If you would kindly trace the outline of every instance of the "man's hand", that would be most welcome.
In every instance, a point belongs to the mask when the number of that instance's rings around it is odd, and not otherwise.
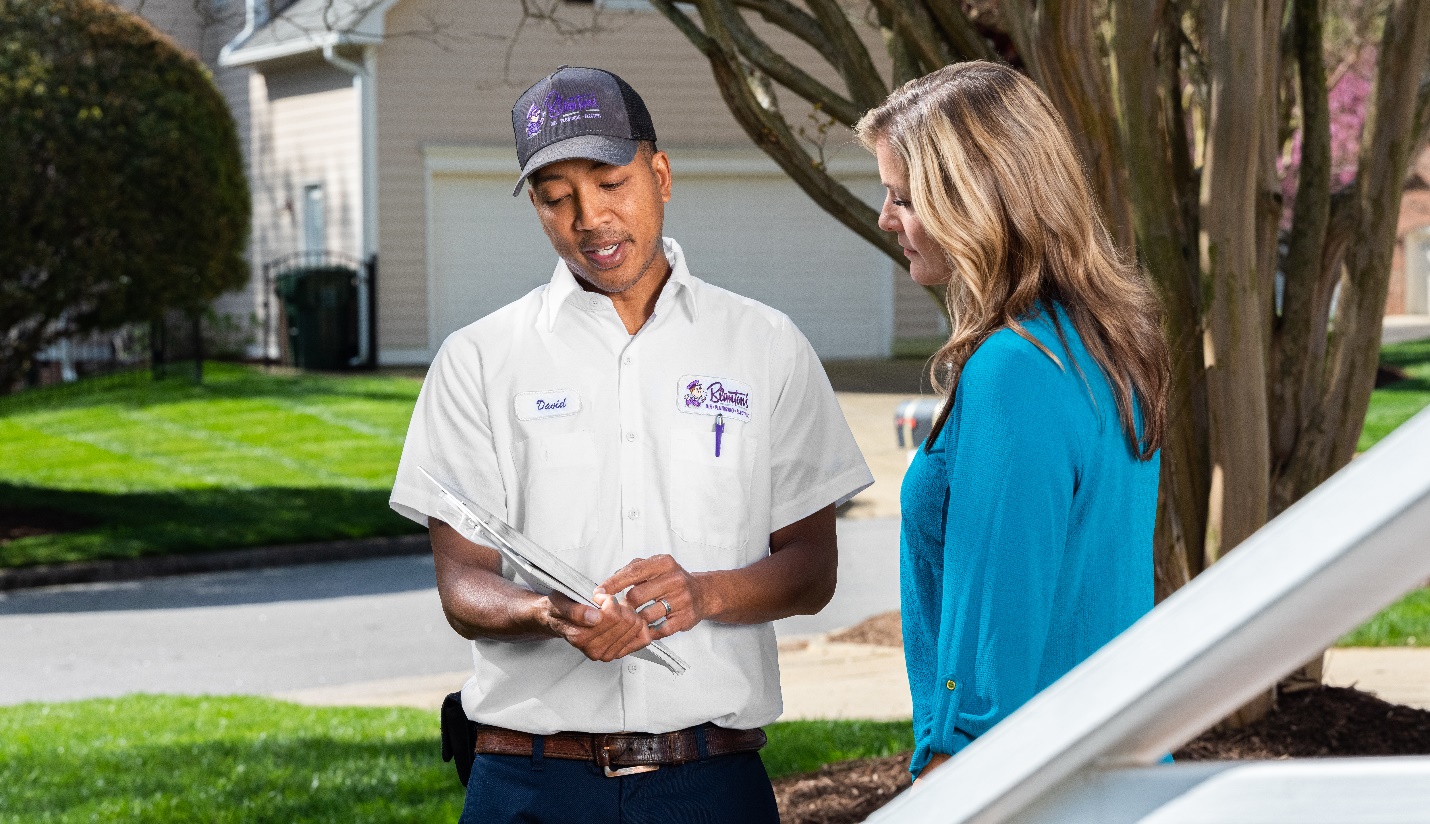
[[[537,620],[553,634],[564,639],[594,661],[612,661],[648,644],[645,623],[628,604],[598,590],[593,599],[599,605],[599,609],[575,602],[557,591],[535,602]]]
[[[700,591],[699,576],[689,573],[671,555],[663,554],[649,558],[633,560],[611,576],[596,589],[594,598],[610,597],[607,593],[619,593],[629,587],[623,599],[626,605],[639,610],[637,616],[644,630],[643,637],[631,638],[631,645],[620,654],[625,655],[643,648],[651,642],[692,628],[706,617]]]

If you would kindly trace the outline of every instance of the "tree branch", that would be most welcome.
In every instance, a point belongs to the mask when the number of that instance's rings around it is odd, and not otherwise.
[[[876,8],[888,14],[894,25],[895,30],[905,42],[922,69],[921,74],[931,72],[955,61],[947,43],[934,34],[937,30],[921,3],[902,0],[870,0]]]
[[[756,145],[764,151],[823,209],[896,262],[902,262],[902,250],[892,236],[877,227],[878,212],[836,181],[804,150],[784,119],[767,78],[741,64],[732,34],[725,26],[725,16],[711,6],[711,0],[697,3],[704,30],[696,29],[690,19],[675,7],[673,0],[651,0],[652,5],[674,23],[709,60],[719,90],[732,114]]]
[[[1286,260],[1282,318],[1274,335],[1270,368],[1272,378],[1270,403],[1273,486],[1270,514],[1278,513],[1295,500],[1297,483],[1288,472],[1297,442],[1312,408],[1322,391],[1323,371],[1318,368],[1324,361],[1332,279],[1322,278],[1322,256],[1331,219],[1331,136],[1327,81],[1323,55],[1323,0],[1295,0],[1292,15],[1302,117],[1300,165]]]
[[[989,44],[977,31],[959,4],[945,0],[914,0],[914,2],[922,2],[932,14],[954,54],[956,60],[987,60],[996,62],[1000,59]]]
[[[697,7],[701,10],[703,18],[708,17],[707,12],[720,17],[722,27],[739,53],[774,80],[821,109],[843,125],[852,128],[866,110],[816,79],[772,49],[754,33],[738,10],[727,0],[696,0]]]
[[[891,13],[883,6],[876,6],[875,10],[880,33],[893,65],[892,87],[896,89],[919,76],[919,65],[906,40],[898,33]]]
[[[820,23],[836,46],[841,59],[830,61],[839,72],[853,100],[864,112],[876,106],[887,97],[889,90],[883,83],[864,42],[851,24],[838,0],[806,0]]]
[[[1354,193],[1354,242],[1346,250],[1344,277],[1329,347],[1328,365],[1332,371],[1322,409],[1327,418],[1319,428],[1331,438],[1322,451],[1329,459],[1318,474],[1321,478],[1348,462],[1354,453],[1373,387],[1401,197],[1415,139],[1414,131],[1421,83],[1430,64],[1430,5],[1414,0],[1394,0],[1387,14],[1372,94],[1360,145]]]
[[[736,6],[754,11],[771,24],[799,38],[817,51],[832,65],[838,65],[842,57],[837,47],[814,17],[786,0],[733,0]]]

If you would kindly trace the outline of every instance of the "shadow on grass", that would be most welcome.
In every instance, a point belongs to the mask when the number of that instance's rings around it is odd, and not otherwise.
[[[310,400],[325,396],[414,403],[421,384],[419,380],[367,374],[331,374],[296,372],[292,370],[269,372],[260,367],[223,363],[206,363],[205,382],[196,386],[187,375],[173,375],[156,382],[147,370],[124,372],[25,391],[0,398],[0,415],[60,409],[79,409],[103,405],[142,407],[194,400],[219,400],[277,398],[281,399],[304,398]]]
[[[456,820],[464,797],[450,764],[441,763],[435,723],[429,738],[388,740],[379,735],[355,742],[317,734],[278,738],[253,735],[222,740],[189,740],[157,745],[114,741],[73,752],[60,745],[10,758],[0,773],[9,775],[0,792],[0,819],[20,821],[267,822],[347,821],[387,822]]]
[[[213,489],[109,494],[0,483],[0,507],[15,510],[37,509],[75,516],[77,530],[19,538],[0,545],[0,567],[18,567],[39,564],[193,553],[226,549],[407,534],[422,531],[420,527],[390,510],[387,489],[353,489],[344,487]]]

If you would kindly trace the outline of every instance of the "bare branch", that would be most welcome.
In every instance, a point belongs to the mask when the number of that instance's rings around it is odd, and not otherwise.
[[[885,6],[874,6],[876,12],[877,22],[880,33],[893,64],[892,86],[897,89],[920,75],[918,63],[907,42],[897,31],[891,14]]]
[[[820,22],[812,16],[786,0],[734,0],[735,6],[757,12],[763,19],[781,29],[801,39],[817,51],[832,65],[838,65],[842,57],[833,40],[827,35]]]
[[[839,72],[852,98],[861,109],[867,110],[881,103],[890,91],[883,84],[865,44],[849,21],[845,11],[836,0],[807,0],[823,28],[837,47],[840,59],[830,61]]]
[[[998,61],[999,57],[986,40],[981,36],[958,3],[935,0],[923,0],[925,6],[929,9],[958,60],[981,60]]]
[[[928,73],[954,62],[954,57],[947,43],[935,34],[938,30],[921,3],[898,0],[870,0],[875,6],[892,20],[895,30],[908,46],[912,54],[922,67],[922,73]]]
[[[1274,474],[1270,513],[1277,513],[1296,500],[1298,479],[1289,474],[1296,444],[1322,390],[1323,371],[1316,367],[1323,363],[1333,278],[1323,277],[1322,257],[1331,220],[1331,147],[1330,114],[1323,51],[1322,0],[1295,0],[1292,13],[1302,118],[1302,135],[1298,183],[1286,260],[1282,318],[1272,342],[1271,372],[1272,469]]]
[[[742,64],[731,34],[724,24],[726,17],[713,7],[714,0],[701,0],[697,3],[704,29],[697,29],[691,20],[676,8],[672,0],[651,0],[652,5],[673,22],[709,60],[717,85],[730,111],[756,145],[763,150],[823,209],[896,262],[902,259],[902,251],[890,235],[877,227],[877,212],[832,178],[801,146],[780,111],[773,87],[762,73]]]
[[[703,13],[706,8],[719,17],[732,42],[744,57],[776,81],[813,104],[817,105],[844,125],[852,127],[866,110],[819,81],[772,49],[754,33],[737,9],[719,0],[698,3]]]

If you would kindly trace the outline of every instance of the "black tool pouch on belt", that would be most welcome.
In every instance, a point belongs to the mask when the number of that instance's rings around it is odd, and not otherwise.
[[[474,759],[475,738],[477,725],[468,719],[462,705],[460,691],[447,695],[443,702],[440,712],[441,738],[441,755],[443,761],[453,761],[462,787],[467,785]]]

